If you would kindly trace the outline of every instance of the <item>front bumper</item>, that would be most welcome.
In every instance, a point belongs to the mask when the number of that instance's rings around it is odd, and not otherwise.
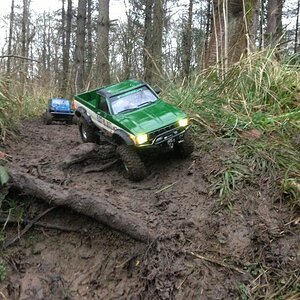
[[[189,125],[185,127],[173,126],[168,126],[171,127],[166,130],[161,129],[161,130],[150,133],[149,134],[149,142],[141,145],[136,145],[136,147],[141,148],[153,148],[164,147],[173,148],[174,144],[183,142],[183,138],[184,134],[190,127],[190,125]]]
[[[50,112],[53,119],[54,120],[58,120],[56,121],[63,120],[72,120],[72,119],[74,115],[74,113],[58,112]]]

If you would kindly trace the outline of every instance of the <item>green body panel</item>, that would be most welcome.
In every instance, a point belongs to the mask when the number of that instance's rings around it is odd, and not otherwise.
[[[143,134],[148,133],[167,126],[176,122],[181,119],[186,118],[186,114],[174,106],[163,101],[159,99],[152,104],[130,112],[123,113],[113,116],[113,123],[127,131],[135,135]]]
[[[106,92],[112,95],[115,95],[126,92],[126,91],[134,89],[142,85],[144,85],[144,83],[136,80],[128,80],[126,81],[108,86],[101,88],[101,90]]]

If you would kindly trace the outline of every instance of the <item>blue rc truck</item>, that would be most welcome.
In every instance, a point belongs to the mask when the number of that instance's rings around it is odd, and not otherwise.
[[[50,99],[49,99],[47,108],[43,116],[44,122],[46,125],[50,125],[53,121],[62,121],[67,123],[68,124],[72,124],[73,119],[74,115],[74,111],[72,107],[72,103],[69,99],[61,98],[52,98]]]

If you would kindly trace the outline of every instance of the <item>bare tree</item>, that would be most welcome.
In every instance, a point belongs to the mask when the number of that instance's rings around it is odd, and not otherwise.
[[[183,55],[183,73],[184,77],[189,78],[190,72],[191,57],[192,47],[192,33],[193,13],[193,0],[189,0],[188,18],[183,37],[183,50],[184,48]]]
[[[152,72],[156,75],[152,78],[152,80],[153,84],[157,78],[162,77],[162,43],[163,39],[164,19],[164,0],[156,0],[154,4],[153,13],[153,28],[152,41],[153,39],[152,48],[152,57],[154,65],[154,68]]]
[[[98,84],[101,85],[106,85],[110,83],[110,75],[109,52],[109,26],[110,28],[109,19],[109,0],[99,0],[99,17],[97,35],[97,71],[96,69],[97,74]]]
[[[253,21],[257,0],[252,0],[248,1],[248,6],[245,10],[245,5],[244,0],[240,1],[236,0],[213,0],[213,20],[212,33],[206,55],[206,63],[209,65],[213,65],[217,63],[221,63],[226,71],[226,64],[231,65],[240,59],[241,55],[246,54],[248,50],[248,42],[247,35],[249,35],[249,29],[251,26],[249,19]]]
[[[7,74],[8,78],[10,76],[11,68],[11,64],[12,46],[13,31],[14,21],[14,0],[12,0],[11,4],[10,21],[9,29],[8,46],[8,51],[7,68]]]
[[[152,78],[153,61],[151,56],[152,42],[152,30],[153,32],[152,23],[153,2],[152,0],[146,0],[145,3],[145,9],[144,14],[145,12],[144,27],[144,52],[143,56],[144,60],[144,79],[149,82],[151,82]]]
[[[210,31],[211,29],[212,18],[211,11],[211,0],[207,0],[206,20],[205,29],[205,38],[204,51],[206,52],[208,48],[209,37],[211,33]]]
[[[29,14],[29,0],[23,0],[23,8],[22,23],[21,44],[21,56],[23,57],[27,57],[28,55],[28,38],[29,32],[28,34]],[[27,76],[28,69],[28,65],[26,61],[24,59],[22,63],[21,78],[21,97],[23,97],[24,96],[26,80]],[[20,97],[20,104],[19,109],[22,110],[22,100]]]
[[[163,38],[164,18],[164,0],[155,0],[157,1],[146,0],[144,14],[145,14],[144,25],[144,79],[148,82],[152,83],[156,83],[157,80],[162,77],[162,42]]]
[[[66,28],[63,28],[63,31],[65,31],[65,37],[63,47],[63,55],[62,70],[63,68],[62,84],[61,91],[63,95],[65,95],[67,91],[69,75],[69,70],[70,50],[70,46],[71,40],[70,42],[71,37],[72,17],[72,0],[68,0],[67,12],[66,17]]]
[[[295,32],[294,49],[294,53],[297,53],[298,49],[298,45],[299,45],[298,41],[299,25],[299,18],[300,4],[300,0],[298,0],[297,11],[296,21]]]
[[[78,0],[78,5],[77,26],[76,39],[75,56],[76,76],[75,80],[76,84],[75,90],[82,90],[84,87],[84,72],[85,66],[84,62],[85,48],[85,37],[86,15],[86,0]]]
[[[282,11],[284,0],[268,0],[267,7],[267,24],[265,33],[265,37],[266,45],[269,45],[273,47],[276,45],[282,36]]]
[[[94,52],[93,51],[93,42],[92,38],[93,30],[92,16],[93,2],[92,0],[87,0],[87,45],[87,59],[86,76],[86,80],[90,79],[93,61]]]

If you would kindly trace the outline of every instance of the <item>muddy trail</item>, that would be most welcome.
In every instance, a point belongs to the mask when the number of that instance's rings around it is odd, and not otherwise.
[[[170,154],[144,158],[150,175],[140,183],[129,182],[124,176],[122,167],[118,162],[103,172],[83,173],[83,169],[96,161],[86,161],[67,170],[61,169],[62,161],[73,148],[81,144],[77,126],[57,124],[46,126],[39,120],[23,121],[18,137],[8,141],[0,150],[12,156],[10,164],[47,182],[76,191],[93,193],[93,195],[106,195],[113,204],[124,212],[132,214],[155,233],[155,239],[147,244],[136,241],[127,236],[102,225],[92,219],[62,207],[55,208],[39,221],[61,227],[56,229],[39,226],[35,226],[15,243],[0,254],[6,267],[5,278],[0,284],[0,299],[237,299],[253,295],[259,299],[261,295],[276,296],[274,287],[294,282],[294,276],[299,277],[300,253],[299,223],[293,221],[298,217],[289,207],[277,201],[271,177],[264,176],[255,182],[248,182],[237,188],[232,197],[231,209],[221,204],[211,187],[211,178],[223,170],[222,161],[235,155],[234,147],[224,141],[216,139],[200,140],[196,150],[190,158],[181,160]],[[22,219],[31,219],[50,206],[42,201],[18,195],[15,206],[21,205]],[[18,235],[25,225],[6,224],[2,240]],[[7,204],[6,213],[13,204]]]

